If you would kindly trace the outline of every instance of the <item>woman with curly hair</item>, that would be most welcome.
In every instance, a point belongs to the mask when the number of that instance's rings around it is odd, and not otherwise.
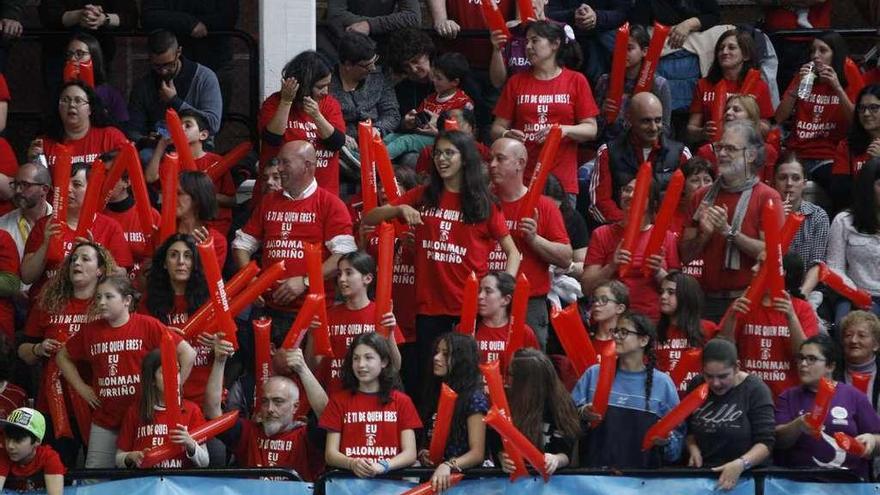
[[[489,408],[489,401],[483,390],[483,381],[478,366],[479,361],[476,342],[472,336],[457,333],[447,333],[436,341],[433,362],[433,375],[427,388],[427,394],[422,403],[420,414],[423,423],[433,425],[424,431],[423,449],[418,452],[421,465],[435,468],[431,481],[436,494],[449,487],[449,477],[453,473],[481,465],[485,457],[486,426],[483,420]],[[457,393],[449,434],[443,454],[443,461],[435,465],[429,457],[427,448],[435,431],[434,425],[441,387],[444,383]]]
[[[68,415],[73,419],[72,394],[68,384],[56,373],[50,373],[48,364],[68,339],[77,333],[83,325],[90,321],[89,309],[93,302],[98,283],[116,269],[115,261],[106,248],[97,243],[83,242],[76,245],[70,254],[59,267],[58,274],[47,282],[29,315],[25,327],[24,337],[18,348],[18,356],[29,365],[43,364],[44,370],[37,397],[36,408],[44,412],[51,412],[47,392],[60,384]],[[81,442],[81,433],[78,429],[76,421],[69,421],[75,438],[58,438],[53,429],[54,421],[49,421],[47,441],[61,456],[66,465],[75,465],[76,459]]]
[[[653,468],[678,461],[683,443],[683,428],[675,429],[666,439],[656,439],[650,451],[642,451],[641,446],[645,434],[649,428],[679,403],[679,398],[672,381],[667,374],[656,369],[656,358],[654,347],[657,337],[655,327],[645,316],[635,313],[624,313],[618,320],[618,326],[613,331],[617,357],[617,370],[611,389],[608,409],[604,415],[597,414],[593,408],[593,398],[597,390],[600,365],[595,365],[588,369],[580,379],[572,392],[572,397],[583,419],[597,425],[590,429],[581,445],[582,467],[602,467],[609,466],[621,469],[634,469]]]

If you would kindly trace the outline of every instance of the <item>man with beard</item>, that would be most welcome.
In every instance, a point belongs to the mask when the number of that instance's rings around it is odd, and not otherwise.
[[[51,189],[51,175],[47,168],[33,163],[25,163],[18,170],[10,186],[13,191],[13,203],[16,208],[0,217],[0,230],[6,231],[11,237],[17,248],[19,260],[22,256],[24,248],[30,231],[39,219],[52,213],[52,206],[46,200],[48,194]]]
[[[181,55],[182,50],[174,34],[165,30],[156,30],[151,33],[148,39],[149,60],[151,71],[136,82],[131,92],[129,107],[130,118],[125,129],[129,137],[136,141],[147,136],[152,144],[159,138],[157,125],[163,123],[166,110],[170,107],[179,112],[185,109],[192,109],[203,115],[208,124],[210,135],[214,135],[219,131],[223,107],[221,92],[216,74],[208,68],[185,58]]]
[[[293,469],[306,481],[313,481],[323,470],[324,434],[317,426],[317,419],[322,413],[328,402],[327,395],[305,362],[301,349],[277,351],[284,354],[276,362],[280,361],[297,375],[314,414],[309,414],[308,426],[294,417],[299,405],[299,389],[294,381],[284,376],[270,376],[262,388],[262,393],[257,398],[258,407],[252,419],[239,418],[233,427],[219,436],[220,440],[234,452],[240,467],[275,467]],[[214,364],[206,386],[204,412],[206,419],[212,419],[222,415],[221,398],[223,394],[223,378],[226,361],[233,351],[232,344],[214,335]]]

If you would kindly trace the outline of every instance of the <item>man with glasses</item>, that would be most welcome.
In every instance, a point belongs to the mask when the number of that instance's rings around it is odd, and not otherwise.
[[[211,136],[219,132],[223,107],[220,88],[217,77],[211,69],[187,59],[180,54],[182,50],[174,34],[165,30],[156,30],[149,35],[148,42],[150,72],[137,81],[132,89],[129,104],[130,119],[126,129],[130,138],[136,141],[146,137],[147,139],[138,144],[152,148],[160,136],[160,128],[164,128],[165,111],[170,107],[178,112],[189,109],[199,112],[207,121]]]
[[[742,120],[727,123],[721,139],[715,147],[718,158],[718,178],[713,185],[702,188],[695,193],[689,209],[690,226],[686,226],[679,248],[683,264],[702,256],[704,267],[700,282],[706,296],[706,304],[703,317],[718,322],[731,303],[743,294],[752,279],[751,268],[764,248],[761,212],[770,199],[778,203],[781,211],[782,200],[778,192],[758,180],[756,173],[764,164],[765,153],[763,140],[752,122]]]
[[[652,162],[654,174],[653,178],[664,190],[673,172],[691,158],[691,153],[685,145],[664,136],[663,107],[659,99],[651,93],[643,92],[632,97],[627,110],[626,119],[630,127],[618,137],[599,148],[593,169],[589,192],[591,201],[590,214],[597,224],[614,223],[624,219],[620,204],[620,190],[635,177],[641,164],[645,161]]]
[[[38,220],[43,217],[52,214],[52,206],[47,201],[48,194],[51,189],[51,175],[47,168],[33,163],[25,163],[18,170],[14,179],[10,184],[13,194],[12,201],[16,208],[0,217],[0,229],[8,232],[16,244],[19,258],[21,258],[29,233]]]

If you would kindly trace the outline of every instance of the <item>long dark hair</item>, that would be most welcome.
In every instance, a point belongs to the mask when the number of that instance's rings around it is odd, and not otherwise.
[[[834,31],[824,31],[814,38],[814,40],[819,40],[827,44],[832,51],[832,59],[831,66],[837,75],[842,88],[847,88],[847,82],[844,69],[846,57],[848,56],[848,47],[843,37],[838,33]],[[812,41],[808,47],[808,54],[812,49]]]
[[[62,93],[70,86],[75,86],[81,89],[85,94],[89,104],[90,113],[89,118],[90,128],[101,128],[111,126],[113,123],[105,106],[93,89],[79,80],[75,80],[63,84],[57,94],[54,101],[58,102]],[[55,110],[49,113],[46,131],[46,135],[55,141],[59,142],[63,141],[65,132],[63,123],[61,119],[60,112],[56,106]]]
[[[560,380],[550,359],[540,350],[529,348],[523,348],[516,351],[510,363],[510,387],[508,391],[512,420],[519,430],[539,449],[544,450],[543,428],[545,412],[549,412],[556,427],[566,439],[572,442],[580,435],[581,430],[577,412],[570,395]]]
[[[457,393],[449,440],[450,445],[468,445],[467,416],[473,395],[482,389],[482,376],[478,368],[479,358],[476,341],[472,336],[451,332],[440,336],[434,343],[432,355],[436,355],[440,342],[445,342],[448,350],[448,359],[447,374],[442,377],[437,377],[431,374],[431,379],[420,411],[420,415],[424,424],[431,424],[433,415],[436,411],[441,384],[445,383]]]
[[[358,272],[362,275],[373,275],[374,279],[367,287],[367,291],[368,297],[372,298],[373,296],[375,284],[375,278],[377,271],[377,264],[374,258],[364,251],[354,251],[342,255],[337,263],[337,268],[342,261],[347,262]]]
[[[81,31],[77,31],[73,33],[68,41],[68,45],[72,41],[78,41],[87,45],[93,68],[94,83],[96,87],[106,82],[106,74],[104,64],[103,51],[99,42],[94,36]]]
[[[197,219],[203,222],[212,220],[216,217],[218,209],[214,185],[210,178],[204,172],[198,171],[182,171],[179,176],[179,188],[192,198],[195,213]]]
[[[650,410],[650,401],[653,383],[653,372],[656,366],[656,359],[655,346],[657,339],[657,334],[654,326],[648,318],[641,314],[628,311],[620,316],[618,320],[619,323],[625,320],[631,322],[635,326],[635,330],[639,336],[647,336],[649,339],[646,345],[643,349],[646,368],[645,387],[645,406],[646,410]]]
[[[852,157],[866,153],[868,147],[873,140],[863,126],[860,120],[860,112],[856,110],[849,130],[848,137],[849,152]],[[854,102],[857,108],[864,96],[870,95],[880,99],[880,84],[871,84],[862,88]]]
[[[689,347],[702,347],[704,343],[704,338],[700,316],[702,312],[704,295],[698,281],[693,277],[677,270],[672,270],[662,280],[674,283],[677,306],[674,316],[676,326],[687,335]],[[668,330],[672,323],[672,317],[662,313],[656,329],[658,343],[664,343],[668,338]]]
[[[176,233],[167,239],[155,252],[147,280],[147,299],[146,304],[148,312],[167,325],[170,324],[170,314],[173,310],[174,296],[168,271],[164,266],[168,250],[176,242],[183,242],[192,253],[192,270],[186,284],[184,296],[187,304],[187,314],[192,315],[209,299],[209,292],[195,240],[191,235],[187,234]]]
[[[583,60],[581,50],[579,44],[574,40],[568,39],[562,26],[545,20],[530,23],[526,33],[531,32],[540,37],[559,44],[559,47],[556,54],[556,62],[558,66],[576,70],[580,68]]]
[[[379,386],[378,396],[382,405],[388,404],[391,400],[391,395],[394,390],[400,388],[400,381],[398,373],[391,364],[391,352],[388,340],[374,332],[357,335],[349,346],[344,361],[341,373],[343,388],[352,393],[357,393],[359,386],[359,381],[353,370],[353,354],[357,346],[365,345],[373,349],[378,355],[381,360],[387,363],[378,376]]]
[[[157,381],[155,377],[156,372],[161,366],[161,353],[160,349],[153,349],[143,358],[141,369],[141,394],[138,407],[139,416],[143,424],[147,424],[152,423],[155,411],[155,407],[159,404],[161,398],[156,383]],[[164,374],[168,370],[163,370]]]
[[[332,74],[330,66],[324,58],[314,50],[308,50],[302,52],[289,61],[282,70],[282,77],[286,79],[291,77],[295,78],[299,85],[294,100],[296,105],[301,106],[304,98],[307,96],[311,96],[313,87],[318,81]]]
[[[853,184],[853,198],[852,205],[849,210],[852,216],[853,227],[862,234],[873,235],[878,233],[878,227],[877,212],[880,207],[877,202],[874,182],[880,179],[880,158],[872,158],[862,166]]]
[[[460,153],[462,177],[460,195],[461,209],[464,223],[471,224],[479,223],[486,220],[490,217],[496,199],[489,189],[488,181],[483,169],[482,160],[476,148],[473,137],[461,131],[442,132],[436,139],[434,145],[435,151],[440,140],[444,140],[453,145]],[[445,190],[444,183],[435,166],[431,166],[429,182],[423,194],[422,205],[429,208],[434,208],[439,206],[441,196]]]
[[[735,28],[723,32],[716,42],[713,53],[714,59],[707,75],[707,79],[712,83],[716,83],[723,78],[723,72],[718,61],[718,54],[724,41],[729,37],[734,36],[742,53],[744,60],[739,74],[737,78],[738,82],[742,82],[749,69],[758,68],[757,59],[757,54],[753,37],[750,33]]]

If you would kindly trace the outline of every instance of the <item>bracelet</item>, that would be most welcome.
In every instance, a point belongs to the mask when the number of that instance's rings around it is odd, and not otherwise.
[[[293,104],[294,100],[292,99],[289,100],[285,99],[281,98],[283,99],[280,99],[280,102],[286,104]]]
[[[450,467],[451,471],[461,473],[462,469],[458,466],[456,458],[451,458],[453,459],[448,460],[443,463]]]
[[[383,467],[383,472],[382,474],[388,473],[390,469],[390,464],[388,460],[383,459],[376,462]]]
[[[743,456],[738,459],[742,462],[743,466],[743,471],[749,470],[752,466],[752,463],[749,461]]]

